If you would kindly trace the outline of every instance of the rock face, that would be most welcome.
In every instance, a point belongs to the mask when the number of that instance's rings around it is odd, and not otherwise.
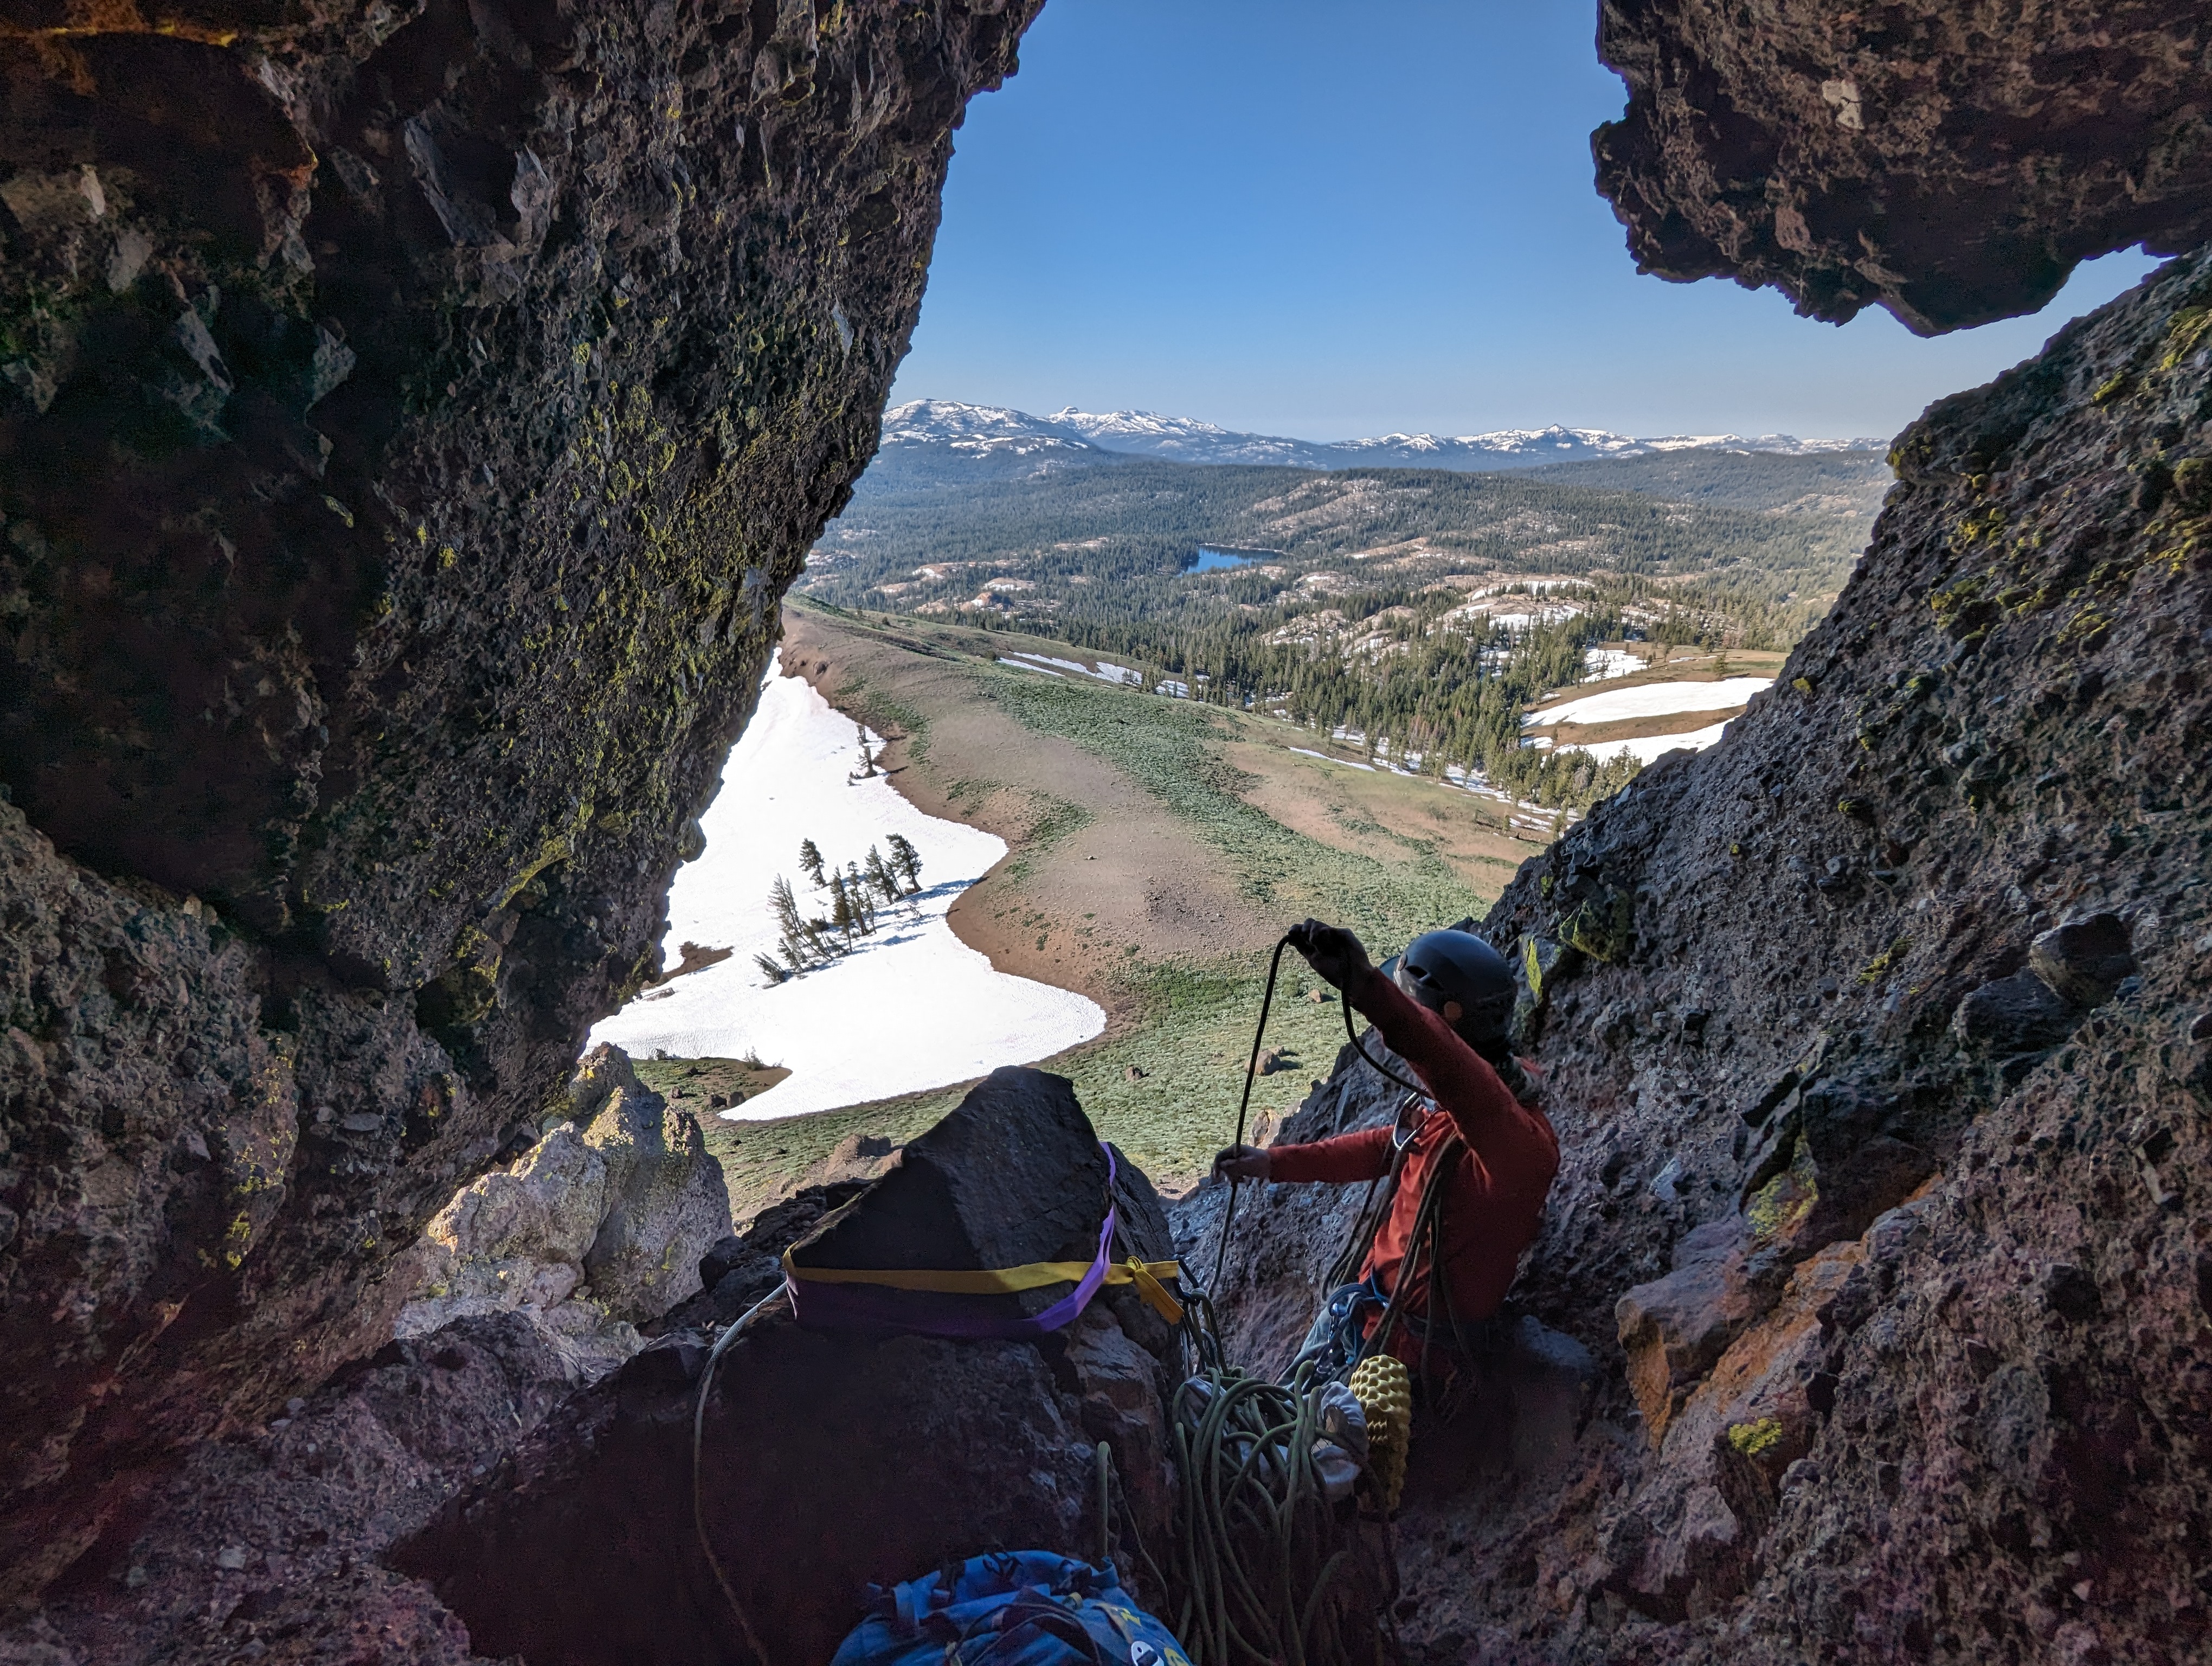
[[[378,1560],[396,1539],[419,1530],[447,1497],[551,1415],[576,1384],[547,1333],[515,1313],[465,1319],[417,1343],[394,1343],[311,1395],[295,1399],[269,1426],[203,1445],[149,1497],[146,1515],[103,1544],[94,1563],[25,1626],[0,1629],[0,1658],[15,1666],[133,1666],[141,1662],[220,1666],[230,1661],[368,1663],[385,1658],[456,1666],[476,1660],[465,1630],[426,1585],[390,1571]]]
[[[729,1235],[732,1213],[725,1179],[696,1119],[641,1085],[622,1050],[604,1044],[587,1055],[568,1090],[570,1119],[559,1122],[513,1164],[488,1173],[464,1189],[428,1225],[420,1250],[422,1280],[397,1322],[401,1338],[425,1335],[465,1315],[516,1310],[544,1327],[581,1374],[610,1369],[642,1345],[635,1326],[659,1316],[702,1288],[702,1256]]]
[[[952,131],[967,98],[1006,74],[1036,0],[852,0],[842,5],[427,0],[415,7],[209,3],[40,18],[0,41],[0,976],[9,993],[0,1056],[0,1348],[49,1367],[0,1383],[0,1600],[33,1592],[79,1555],[169,1452],[238,1419],[253,1420],[382,1335],[399,1297],[386,1268],[559,1083],[587,1024],[653,971],[664,894],[778,633],[777,599],[872,449],[882,403],[916,313]]]
[[[1604,1369],[1590,1420],[1552,1469],[1443,1484],[1409,1504],[1401,1535],[1416,1656],[1595,1661],[2197,1660],[2212,1646],[2203,1547],[2212,1529],[2212,1230],[2203,1190],[2212,1152],[2212,689],[2202,670],[2212,617],[2212,250],[2061,333],[2039,360],[1934,408],[1896,447],[1900,480],[1842,600],[1716,749],[1662,760],[1522,872],[1485,927],[1528,969],[1523,1037],[1547,1067],[1564,1166],[1513,1302],[1589,1347]],[[1222,1293],[1251,1319],[1254,1358],[1295,1336],[1355,1199],[1284,1187],[1253,1201]],[[1364,1067],[1347,1063],[1283,1134],[1295,1139],[1383,1112]]]
[[[1811,0],[1607,0],[1600,9],[1599,55],[1629,83],[1629,110],[1594,136],[1600,191],[1613,202],[1640,269],[1680,281],[1717,275],[1782,288],[1807,315],[1840,322],[1874,303],[1924,335],[2034,310],[2055,294],[2079,260],[2140,243],[2171,255],[2212,236],[2212,62],[2203,9],[2183,0],[2146,0],[2119,6],[2084,0],[2026,7],[1921,0],[1844,9]]]
[[[860,1617],[866,1588],[992,1549],[1048,1548],[1096,1557],[1101,1530],[1095,1445],[1108,1444],[1127,1503],[1114,1527],[1126,1577],[1136,1569],[1125,1530],[1164,1545],[1172,1496],[1164,1396],[1176,1342],[1164,1323],[1125,1286],[1100,1292],[1073,1325],[1032,1341],[963,1341],[801,1328],[781,1297],[722,1355],[700,1426],[697,1509],[744,1617],[733,1614],[694,1529],[694,1420],[711,1335],[750,1308],[795,1233],[883,1253],[933,1225],[972,1245],[1069,1231],[1049,1205],[1082,1195],[1094,1241],[1103,1211],[1104,1165],[1095,1139],[1062,1140],[1064,1079],[1011,1069],[994,1073],[954,1116],[907,1146],[903,1163],[853,1197],[806,1194],[775,1208],[708,1257],[714,1286],[670,1316],[655,1343],[587,1391],[397,1551],[396,1566],[433,1582],[481,1654],[523,1656],[536,1666],[592,1666],[635,1659],[713,1666],[738,1656],[749,1626],[771,1661],[824,1661]],[[1165,1223],[1141,1173],[1124,1164],[1128,1250],[1152,1260],[1168,1254]],[[1033,1182],[1036,1198],[1005,1184],[993,1201],[965,1183],[994,1170]]]
[[[1013,1268],[1040,1262],[1093,1259],[1105,1209],[1109,1161],[1066,1078],[1031,1069],[1002,1066],[969,1092],[959,1106],[903,1148],[897,1161],[853,1202],[826,1219],[793,1249],[793,1260],[801,1268],[966,1270]],[[992,1297],[900,1292],[893,1299],[902,1309],[985,1320],[1032,1316],[1051,1306],[1066,1292],[1049,1289]],[[802,1322],[817,1323],[812,1292],[802,1288],[796,1305]]]

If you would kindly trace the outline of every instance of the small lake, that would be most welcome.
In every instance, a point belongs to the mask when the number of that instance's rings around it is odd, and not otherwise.
[[[1235,550],[1201,545],[1198,549],[1194,562],[1184,571],[1191,573],[1203,573],[1248,565],[1262,556],[1273,555],[1277,552]]]

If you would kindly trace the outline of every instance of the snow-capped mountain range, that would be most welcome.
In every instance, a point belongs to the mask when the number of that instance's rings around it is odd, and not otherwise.
[[[1626,436],[1603,430],[1554,426],[1459,436],[1395,434],[1328,443],[1237,432],[1198,420],[1140,411],[1090,413],[1069,407],[1041,418],[1013,409],[920,399],[890,409],[884,418],[883,448],[887,454],[921,447],[1005,464],[1027,462],[1038,467],[1105,460],[1098,453],[1148,456],[1188,463],[1336,469],[1360,466],[1443,468],[1463,472],[1520,469],[1554,463],[1630,457],[1698,448],[1803,454],[1884,448],[1885,441],[1866,438],[1807,441],[1784,435]]]

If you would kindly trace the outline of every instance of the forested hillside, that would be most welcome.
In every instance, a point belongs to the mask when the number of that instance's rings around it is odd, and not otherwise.
[[[1147,684],[1355,734],[1430,771],[1466,768],[1546,803],[1589,802],[1632,769],[1522,751],[1520,714],[1542,691],[1577,679],[1586,644],[1627,635],[1731,648],[1785,648],[1826,611],[1858,556],[1891,475],[1882,458],[1862,452],[1808,456],[1692,451],[1504,473],[1206,466],[1066,453],[1022,477],[908,461],[867,478],[815,550],[801,591],[836,605],[1011,624],[1122,660]]]

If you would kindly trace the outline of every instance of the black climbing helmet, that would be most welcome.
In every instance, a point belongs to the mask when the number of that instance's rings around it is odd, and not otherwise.
[[[1474,1049],[1496,1063],[1510,1054],[1510,1025],[1516,990],[1508,961],[1485,939],[1464,927],[1434,930],[1414,939],[1399,958],[1382,970],[1420,1004],[1441,1014],[1447,1002],[1456,1001],[1463,1011],[1454,1028]]]

